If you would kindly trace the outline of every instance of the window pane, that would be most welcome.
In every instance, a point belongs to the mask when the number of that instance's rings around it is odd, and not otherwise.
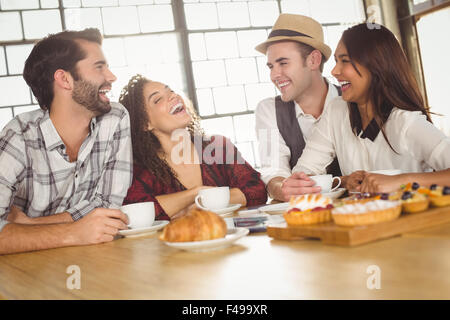
[[[82,0],[82,6],[85,7],[97,7],[110,6],[114,6],[118,4],[118,1],[116,0]]]
[[[93,27],[99,29],[101,32],[103,29],[101,17],[101,12],[99,8],[79,8],[75,9],[68,9],[64,10],[67,28],[71,30],[82,30],[88,27]]]
[[[247,56],[252,56],[263,55],[254,49],[259,44],[263,42],[267,39],[267,32],[264,30],[250,30],[248,31],[238,31],[237,36],[239,48],[240,55],[244,57]]]
[[[30,93],[29,89],[22,76],[13,76],[9,77],[0,77],[0,89],[5,90],[9,93],[0,95],[0,107],[7,106],[22,105],[31,104],[30,97]]]
[[[154,4],[154,1],[152,0],[119,0],[119,5],[122,6],[139,5]]]
[[[0,41],[22,40],[23,36],[22,35],[22,30],[20,16],[18,12],[0,12]]]
[[[141,32],[152,32],[174,30],[174,23],[171,5],[153,5],[151,6],[144,6],[138,7],[140,20]]]
[[[35,9],[39,8],[39,1],[37,0],[0,0],[1,9],[4,10],[26,9]]]
[[[130,34],[139,33],[140,30],[139,27],[137,9],[136,7],[115,7],[113,8],[102,8],[104,26],[104,30],[105,34]],[[120,21],[120,23],[117,22]]]
[[[235,32],[213,32],[205,34],[205,40],[208,57],[210,59],[231,58],[239,56],[236,34]]]
[[[174,92],[186,91],[185,86],[185,78],[182,66],[180,63],[169,63],[163,64],[159,63],[157,64],[153,64],[148,66],[147,75],[150,79],[169,85]]]
[[[258,82],[258,78],[256,64],[254,58],[241,58],[239,59],[233,59],[225,61],[227,74],[228,78],[228,84],[238,84],[253,83]]]
[[[321,23],[326,23],[339,22],[343,23],[350,22],[360,22],[364,20],[364,13],[361,9],[360,2],[362,1],[354,0],[343,0],[339,1],[331,0],[324,0],[320,1],[310,1],[311,16],[315,19]]]
[[[187,4],[184,6],[187,25],[188,29],[194,30],[195,29],[213,29],[218,28],[218,20],[216,8],[216,5],[212,3],[206,3],[204,4]]]
[[[279,15],[279,11],[277,1],[265,1],[261,2],[249,2],[250,17],[252,26],[273,26],[274,22],[275,22]]]
[[[249,14],[248,9],[247,3],[243,2],[239,3],[221,3],[217,5],[219,22],[221,28],[229,28],[246,27],[250,26]]]
[[[265,82],[270,81],[270,70],[267,66],[267,59],[264,55],[264,57],[257,57],[257,61],[258,71],[260,82]]]
[[[27,105],[29,106],[25,106],[15,107],[13,108],[14,114],[14,116],[17,116],[19,114],[32,111],[40,108],[39,105]]]
[[[233,142],[235,141],[233,128],[232,117],[220,117],[222,118],[206,119],[201,121],[201,125],[204,130],[206,135],[220,135],[224,136],[228,138]]]
[[[248,109],[251,110],[255,110],[258,103],[262,100],[268,97],[272,97],[276,96],[276,92],[275,87],[272,83],[260,83],[254,84],[245,85],[245,89],[247,101]]]
[[[251,142],[248,142],[244,143],[237,143],[236,146],[242,157],[253,167],[255,166],[255,161],[253,151],[252,143]],[[236,136],[239,136],[240,134],[239,129],[236,129]]]
[[[25,37],[27,39],[39,39],[44,37],[51,33],[56,33],[62,31],[61,21],[60,14],[58,10],[41,10],[37,11],[26,11],[22,12],[23,21]],[[46,23],[42,23],[43,20]]]
[[[213,94],[216,111],[217,114],[226,114],[230,113],[246,111],[247,110],[244,90],[242,86],[232,86],[226,87],[213,88]]]
[[[24,66],[25,61],[30,53],[34,45],[19,45],[15,46],[6,46],[6,55],[7,57],[9,74],[22,74]]]
[[[80,7],[81,5],[81,1],[79,0],[63,0],[63,5],[65,8],[69,8]]]
[[[113,67],[126,66],[126,60],[123,39],[119,38],[107,38],[103,40],[102,47],[104,53],[110,66]]]
[[[41,0],[41,8],[58,8],[59,4],[58,0]]]
[[[199,89],[196,91],[197,93],[198,106],[199,110],[199,115],[202,116],[212,115],[215,113],[214,108],[214,104],[211,89],[207,88],[208,89]]]
[[[0,130],[2,130],[7,123],[13,118],[12,115],[12,109],[10,108],[0,108]]]
[[[209,61],[193,62],[193,71],[196,88],[213,87],[226,85],[226,76],[224,62],[220,60],[221,61]]]
[[[178,33],[170,33],[168,34],[160,35],[158,40],[157,45],[160,46],[162,57],[162,62],[178,62],[183,60],[181,49],[181,41]],[[152,45],[155,46],[155,44]]]
[[[162,62],[162,53],[159,46],[154,45],[159,41],[159,35],[147,35],[145,36],[141,36],[127,37],[124,39],[125,45],[125,51],[128,65],[138,65]]]
[[[239,142],[243,142],[256,140],[255,127],[255,115],[253,114],[249,114],[247,115],[241,115],[233,117],[234,121],[234,125],[236,134],[236,141]]]
[[[281,11],[284,13],[300,14],[311,17],[310,7],[309,2],[311,1],[307,0],[282,0],[281,3]]]
[[[204,34],[202,33],[193,33],[189,34],[189,43],[191,59],[194,61],[201,60],[205,60],[206,58],[206,48],[204,38]]]
[[[6,67],[6,63],[5,56],[4,47],[0,47],[0,75],[6,75],[7,71]]]

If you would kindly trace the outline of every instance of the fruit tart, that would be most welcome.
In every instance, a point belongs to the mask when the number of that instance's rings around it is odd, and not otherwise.
[[[398,218],[401,212],[401,201],[383,200],[373,200],[362,203],[347,204],[333,209],[332,212],[332,217],[336,225],[349,227],[367,225],[390,221]]]
[[[434,184],[430,186],[429,198],[432,205],[438,207],[450,206],[450,186],[447,186],[441,187]]]
[[[295,197],[291,197],[289,206],[283,216],[289,226],[304,225],[322,223],[331,221],[331,209],[333,208],[332,199],[321,194],[309,194]]]
[[[408,183],[407,185],[402,187],[402,192],[400,198],[402,204],[402,208],[403,212],[410,213],[414,213],[423,211],[429,208],[429,200],[427,194],[430,192],[425,188],[420,187],[418,183],[414,182],[415,183]]]

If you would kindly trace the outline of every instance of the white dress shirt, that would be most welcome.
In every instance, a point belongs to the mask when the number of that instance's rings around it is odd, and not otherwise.
[[[288,178],[291,174],[291,169],[289,164],[291,153],[289,148],[278,130],[276,115],[275,101],[275,97],[263,99],[258,105],[255,111],[256,123],[256,134],[258,141],[258,147],[261,164],[261,178],[267,186],[270,180],[275,177],[281,177]],[[295,101],[295,106],[296,116],[298,120],[301,131],[306,143],[310,136],[313,128],[318,122],[321,116],[316,119],[310,114],[305,114],[299,105]],[[328,84],[328,90],[324,104],[323,114],[328,108],[328,106],[332,99],[338,96],[338,91],[334,85]]]
[[[384,126],[384,130],[391,145],[397,153],[393,151],[380,130],[373,141],[364,137],[364,130],[356,136],[352,130],[350,123],[348,104],[340,96],[332,101],[313,131],[297,164],[293,169],[293,172],[302,171],[308,174],[324,174],[326,168],[337,154],[342,175],[348,175],[358,170],[372,171],[386,169],[401,169],[404,173],[413,172],[424,172],[433,170],[442,170],[450,168],[450,137],[448,137],[431,123],[427,121],[425,115],[418,111],[407,111],[393,107],[389,117]]]

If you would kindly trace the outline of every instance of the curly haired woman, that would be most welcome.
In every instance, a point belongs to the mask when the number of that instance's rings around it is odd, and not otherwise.
[[[234,145],[227,139],[220,136],[206,137],[200,128],[199,119],[182,98],[163,83],[152,81],[140,75],[135,75],[123,89],[119,101],[126,107],[130,116],[134,163],[133,181],[123,204],[150,201],[154,201],[156,220],[168,220],[182,215],[186,208],[192,205],[199,190],[210,187],[223,186],[230,186],[230,203],[239,203],[245,206],[264,204],[267,200],[267,194],[259,173],[252,168],[241,156]]]

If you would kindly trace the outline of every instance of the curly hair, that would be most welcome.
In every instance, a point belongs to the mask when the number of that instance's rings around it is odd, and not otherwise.
[[[146,84],[153,81],[141,75],[137,74],[131,78],[126,86],[122,89],[119,100],[129,112],[134,163],[148,170],[159,178],[165,183],[169,184],[172,178],[177,178],[176,174],[169,165],[165,159],[165,155],[160,142],[156,135],[152,131],[147,129],[150,120],[145,108],[143,91]],[[200,119],[194,110],[191,104],[186,103],[187,109],[193,119],[187,127],[192,142],[195,136],[204,136],[204,133],[200,126]]]
[[[40,106],[44,110],[49,110],[54,97],[53,85],[54,81],[54,73],[59,69],[69,71],[75,80],[79,79],[76,67],[77,62],[85,58],[87,54],[75,40],[85,40],[97,43],[101,46],[103,38],[99,30],[94,28],[88,28],[81,31],[65,31],[55,34],[51,34],[38,42],[33,48],[25,63],[23,74],[24,79],[30,87]]]

